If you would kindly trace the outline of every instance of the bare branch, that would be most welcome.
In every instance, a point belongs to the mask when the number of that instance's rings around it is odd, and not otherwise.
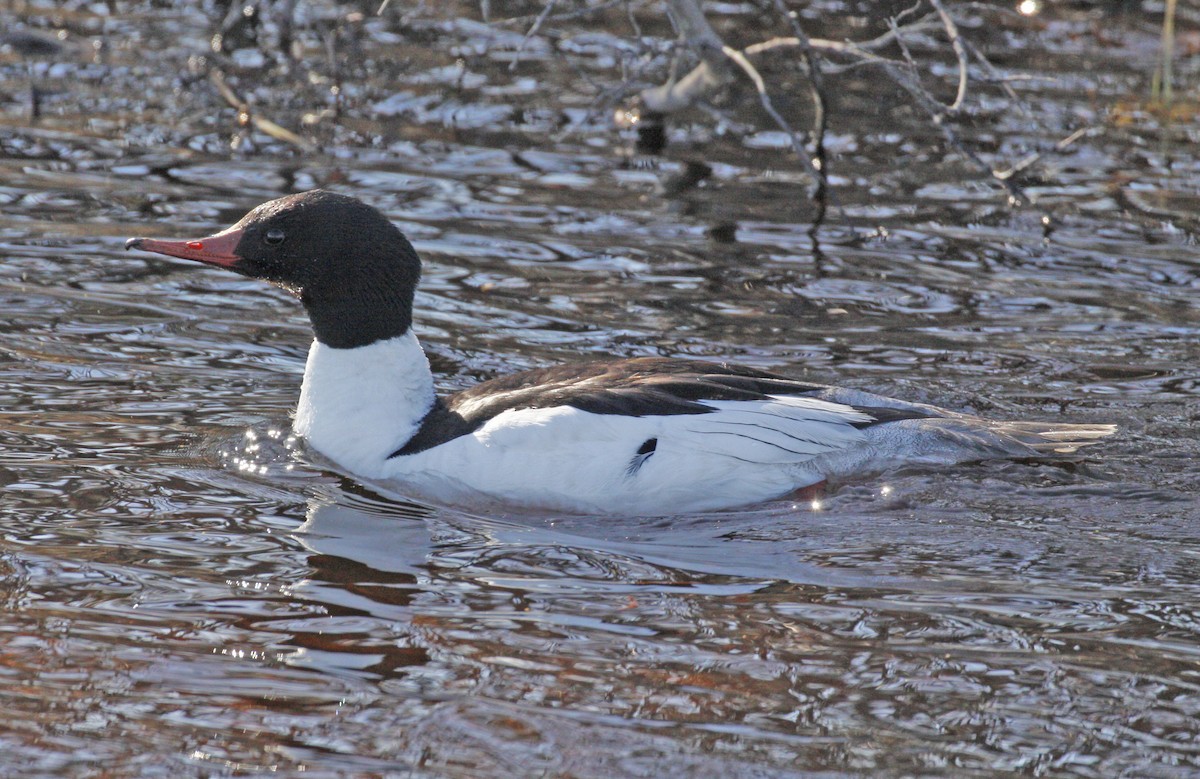
[[[994,171],[993,176],[1003,181],[1011,178],[1040,161],[1044,156],[1046,152],[1036,152],[1024,158],[1005,171]],[[1100,131],[1100,127],[1092,126],[1077,130],[1055,144],[1052,151],[1057,153],[1064,151],[1082,137],[1093,135]]]
[[[892,44],[897,38],[896,29],[890,29],[887,33],[869,41],[851,43],[818,38],[808,38],[809,44],[813,50],[841,53],[864,51],[874,51]],[[800,40],[796,37],[777,37],[746,47],[742,52],[748,55],[755,55],[783,47],[795,47],[800,45]],[[904,32],[923,32],[941,28],[940,22],[931,15],[901,28]]]
[[[946,120],[946,107],[937,101],[921,84],[915,74],[917,70],[916,64],[901,35],[894,19],[889,19],[889,25],[897,32],[896,39],[906,62],[903,68],[899,63],[863,51],[860,56],[871,60],[882,67],[895,83],[911,95],[919,106],[928,113],[932,121],[938,128],[949,145],[978,169],[1002,185],[1014,203],[1018,203],[1026,199],[1023,191],[1009,179],[1000,177],[996,171],[974,152],[966,147],[953,128]]]
[[[930,4],[934,7],[943,24],[958,61],[959,78],[956,96],[954,102],[946,109],[952,113],[960,110],[965,99],[967,90],[969,63],[967,53],[960,38],[956,24],[942,4],[941,0],[929,0]]]
[[[1031,112],[1028,106],[1012,87],[1009,82],[1019,80],[1029,80],[1033,77],[1026,77],[1004,76],[998,70],[977,47],[964,38],[963,43],[971,54],[982,66],[992,83],[998,83],[1009,99],[1016,105],[1023,115],[1027,117],[1031,116]]]
[[[509,71],[514,71],[520,61],[521,56],[528,42],[538,31],[555,7],[557,0],[547,0],[545,7],[528,30],[520,43],[516,48],[515,55],[509,66]]]
[[[535,21],[545,15],[545,21],[560,22],[583,18],[597,14],[617,6],[624,6],[628,9],[630,0],[607,0],[607,1],[575,9],[547,15],[545,9],[537,14],[533,14],[509,17],[492,21],[485,19],[490,24],[497,26],[517,26]]]
[[[786,8],[782,0],[774,0],[776,9],[788,22],[799,44],[802,62],[808,77],[814,114],[811,135],[811,140],[813,147],[813,158],[810,164],[817,174],[817,185],[814,194],[820,209],[817,219],[817,224],[823,221],[826,189],[827,185],[826,171],[827,163],[824,141],[826,129],[826,102],[820,61],[814,54],[809,38],[800,25],[797,13]]]
[[[711,27],[694,0],[669,0],[670,17],[680,35],[701,59],[701,64],[677,81],[673,78],[664,85],[646,90],[641,93],[643,104],[648,110],[659,113],[672,113],[695,104],[706,95],[720,89],[732,79],[727,59],[723,54],[724,43]]]
[[[753,81],[764,109],[776,123],[788,136],[794,151],[800,158],[809,172],[814,178],[818,185],[823,185],[825,180],[822,172],[810,158],[799,135],[795,132],[775,108],[766,90],[765,82],[757,70],[741,52],[731,47],[725,46],[722,51],[743,70]]]
[[[633,12],[633,8],[629,0],[620,0],[620,1],[624,8],[631,28],[636,36],[640,38],[642,35],[642,30]]]
[[[209,70],[209,78],[220,95],[229,105],[237,110],[239,122],[249,122],[258,130],[272,137],[290,144],[306,152],[316,151],[316,147],[306,139],[266,118],[254,113],[250,105],[238,95],[228,83],[220,69],[214,67]]]
[[[836,72],[855,67],[872,66],[881,68],[888,78],[909,95],[938,128],[949,147],[1003,187],[1015,203],[1026,197],[1011,178],[1037,160],[1024,160],[1009,171],[997,171],[966,145],[949,119],[964,108],[969,92],[971,57],[978,61],[986,74],[1019,105],[1020,99],[993,65],[961,35],[954,20],[940,0],[928,0],[935,11],[901,25],[900,20],[916,16],[923,0],[888,21],[889,31],[872,40],[861,42],[827,40],[807,37],[794,13],[789,11],[782,0],[772,0],[777,11],[787,19],[794,35],[771,38],[738,50],[723,44],[704,18],[695,0],[668,0],[673,23],[692,49],[700,55],[702,62],[678,80],[674,75],[663,85],[641,91],[643,106],[659,113],[670,113],[695,105],[729,81],[728,70],[711,57],[712,46],[719,44],[724,61],[733,63],[752,80],[764,110],[787,135],[792,146],[816,180],[818,191],[826,185],[823,143],[825,112],[822,72]],[[812,91],[814,119],[811,141],[816,155],[809,155],[804,136],[793,130],[774,106],[765,81],[749,58],[782,48],[798,48]],[[957,90],[951,103],[943,103],[922,84],[921,74],[905,40],[905,35],[935,31],[943,30],[954,50],[958,66]],[[893,44],[899,48],[902,59],[891,58],[875,53]],[[828,57],[836,57],[840,62],[830,63]]]
[[[668,0],[669,12],[678,32],[697,50],[702,59],[717,66],[714,60],[718,59],[715,54],[724,44],[709,24],[701,9],[694,0]]]

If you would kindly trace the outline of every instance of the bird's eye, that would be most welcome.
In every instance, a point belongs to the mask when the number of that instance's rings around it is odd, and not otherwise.
[[[267,231],[264,236],[264,242],[269,245],[276,246],[280,244],[284,241],[285,235],[284,230],[276,228]]]

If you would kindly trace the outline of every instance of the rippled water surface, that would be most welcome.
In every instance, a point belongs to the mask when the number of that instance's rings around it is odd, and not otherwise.
[[[696,111],[671,124],[662,153],[642,152],[598,95],[626,74],[651,84],[664,75],[669,29],[653,6],[611,6],[597,22],[562,20],[524,41],[542,3],[501,9],[524,20],[484,25],[475,4],[435,11],[300,3],[295,34],[303,63],[287,67],[265,42],[215,56],[208,41],[224,11],[199,4],[9,4],[0,16],[11,28],[63,35],[58,55],[28,64],[12,49],[0,55],[0,729],[0,774],[16,776],[995,776],[1182,777],[1200,774],[1200,393],[1197,123],[1145,107],[1162,10],[1048,9],[1033,19],[961,4],[964,31],[1016,85],[1024,111],[997,87],[976,82],[963,142],[995,168],[1047,151],[1020,181],[1031,203],[1017,204],[953,152],[921,113],[867,69],[831,74],[829,215],[814,235],[805,174],[747,83],[714,114]],[[978,463],[940,471],[908,470],[836,488],[817,504],[781,501],[737,512],[651,519],[489,515],[387,500],[323,468],[286,436],[310,335],[302,310],[282,292],[220,271],[120,250],[127,235],[204,236],[268,198],[318,185],[357,195],[387,211],[426,259],[416,324],[445,390],[504,372],[587,355],[705,356],[1001,417],[1119,424],[1121,433],[1076,463]],[[822,2],[803,15],[814,36],[863,39],[886,30],[872,4]],[[205,73],[214,66],[258,113],[301,133],[309,150],[241,124]],[[740,46],[755,40],[765,5],[710,4],[713,23]],[[783,111],[806,127],[804,84],[784,58],[763,66]],[[953,59],[934,34],[911,42],[934,90],[953,94]],[[1178,99],[1196,102],[1196,48],[1180,44]],[[29,78],[41,91],[40,119],[29,122]],[[1183,15],[1180,40],[1196,42],[1195,17]],[[1053,146],[1079,128],[1089,132],[1059,151]]]

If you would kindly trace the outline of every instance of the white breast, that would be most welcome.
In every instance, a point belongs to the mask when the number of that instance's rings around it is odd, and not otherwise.
[[[314,340],[310,349],[293,427],[314,449],[355,474],[370,478],[382,478],[388,455],[401,447],[415,434],[423,418],[434,403],[433,383],[427,359],[415,336],[409,331],[404,335],[352,349],[331,348]]]

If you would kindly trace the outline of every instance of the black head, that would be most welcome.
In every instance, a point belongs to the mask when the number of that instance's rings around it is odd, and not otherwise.
[[[214,236],[196,241],[162,241],[151,239],[131,239],[126,246],[217,265],[251,277],[263,279],[291,291],[304,303],[318,340],[335,348],[350,348],[403,334],[411,325],[413,295],[420,276],[420,260],[404,235],[378,210],[354,198],[318,189],[273,200],[256,207],[234,226]]]

